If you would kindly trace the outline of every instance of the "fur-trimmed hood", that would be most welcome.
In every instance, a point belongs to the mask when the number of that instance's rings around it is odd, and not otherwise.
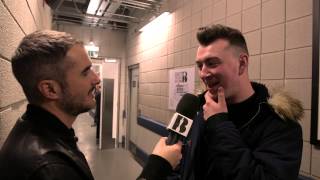
[[[283,89],[276,89],[271,95],[271,96],[268,100],[268,102],[274,110],[282,119],[287,120],[287,119],[294,120],[301,120],[301,117],[302,119],[304,113],[302,103],[297,99],[292,97],[288,92]]]

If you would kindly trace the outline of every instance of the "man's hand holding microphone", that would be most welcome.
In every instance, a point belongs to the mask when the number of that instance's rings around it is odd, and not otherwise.
[[[197,96],[188,93],[183,95],[176,108],[176,112],[173,116],[167,128],[168,130],[168,138],[162,137],[156,145],[152,153],[149,157],[148,163],[147,163],[138,179],[159,180],[166,179],[167,176],[170,175],[180,162],[182,155],[181,151],[182,147],[182,142],[186,139],[189,132],[195,116],[199,108],[199,100]]]
[[[179,164],[182,157],[181,151],[182,147],[182,143],[183,142],[179,141],[175,144],[171,145],[167,145],[166,142],[167,138],[166,137],[162,137],[158,142],[154,148],[152,154],[159,156],[163,158],[169,162],[173,169]]]

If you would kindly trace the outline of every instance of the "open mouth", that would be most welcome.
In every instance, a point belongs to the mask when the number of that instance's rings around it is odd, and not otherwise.
[[[206,83],[207,89],[217,89],[218,88],[220,83],[218,82],[220,81],[208,80],[204,80],[205,85]]]
[[[97,92],[96,88],[94,87],[92,88],[91,88],[88,94],[92,94],[90,95],[95,96]]]

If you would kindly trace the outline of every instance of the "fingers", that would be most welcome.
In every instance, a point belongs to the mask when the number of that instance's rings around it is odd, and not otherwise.
[[[206,104],[207,103],[213,101],[212,96],[208,90],[205,94],[204,98],[205,97]]]
[[[166,141],[167,138],[165,137],[161,137],[158,142],[153,151],[152,154],[157,155],[163,158],[169,162],[174,169],[179,163],[182,157],[181,148],[182,150],[182,143],[183,142],[179,141],[175,144],[171,145],[166,145],[165,141]]]
[[[226,106],[226,103],[224,91],[223,87],[219,87],[218,90],[218,104],[221,104],[222,106]]]
[[[204,104],[202,108],[205,110],[207,109],[208,104],[213,104],[211,103],[216,104],[216,102],[214,102],[213,98],[212,100],[212,96],[210,92],[208,91],[207,91],[204,96],[205,98],[206,103]]]
[[[212,95],[208,90],[205,94],[205,98],[206,102],[203,106],[203,114],[204,120],[206,120],[210,117],[216,114],[224,112],[228,112],[225,97],[224,89],[223,87],[219,87],[217,91],[217,93],[215,97],[214,98],[216,99],[213,99]]]
[[[181,151],[182,147],[182,143],[183,142],[179,141],[177,143],[171,146],[173,155],[174,162],[173,160],[172,167],[175,168],[176,168],[176,167],[180,162],[181,158],[182,160],[182,155]]]
[[[167,145],[166,143],[167,137],[161,137],[158,142],[157,145],[160,146],[166,146],[171,147],[169,146],[179,148],[181,149],[182,147],[182,143],[183,145],[182,141],[179,140],[176,144],[171,145]]]
[[[179,140],[177,144],[180,146],[182,146],[183,142],[182,144],[182,141]]]
[[[162,137],[161,137],[157,143],[156,146],[164,146],[165,144],[166,138]]]
[[[176,151],[181,152],[182,146],[182,142],[180,141],[179,140],[176,144],[172,145],[176,150]]]
[[[166,142],[167,138],[168,137],[161,137],[159,141],[159,142],[164,143]]]

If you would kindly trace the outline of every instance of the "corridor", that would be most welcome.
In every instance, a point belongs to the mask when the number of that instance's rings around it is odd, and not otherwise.
[[[242,76],[248,81],[265,85],[271,94],[278,91],[285,92],[300,102],[304,116],[300,118],[292,117],[300,124],[301,128],[293,140],[299,140],[299,148],[287,147],[285,154],[272,150],[263,150],[273,157],[275,153],[280,160],[293,160],[279,155],[290,155],[289,150],[299,150],[296,162],[301,159],[300,167],[295,167],[296,171],[273,167],[274,172],[265,167],[261,169],[274,175],[279,172],[304,175],[315,180],[320,180],[320,45],[320,0],[314,0],[97,0],[0,0],[0,7],[0,137],[0,150],[17,120],[25,112],[28,102],[24,89],[17,80],[13,70],[13,54],[23,54],[17,48],[26,36],[39,30],[51,30],[65,32],[81,43],[91,60],[92,69],[98,76],[89,73],[75,73],[68,68],[42,68],[25,61],[24,73],[19,76],[28,80],[39,98],[47,96],[39,90],[39,80],[62,81],[62,75],[74,77],[66,87],[70,88],[70,95],[83,95],[88,92],[88,84],[82,83],[92,78],[96,83],[99,76],[101,82],[100,107],[103,135],[117,137],[117,141],[125,139],[130,151],[124,148],[113,148],[113,141],[105,140],[107,149],[99,150],[96,138],[96,127],[90,114],[86,113],[80,115],[72,126],[78,139],[78,147],[85,155],[95,180],[135,180],[142,170],[141,164],[145,164],[149,155],[161,137],[168,134],[167,127],[176,111],[178,102],[184,93],[198,94],[207,90],[213,82],[215,87],[226,86],[226,103],[233,96],[242,95],[235,91],[247,89],[252,94],[250,86],[242,89]],[[199,42],[198,34],[209,27],[218,25],[238,30],[242,41],[239,53],[234,56],[217,57],[220,61],[215,65],[223,65],[217,74],[215,68],[203,73],[199,68],[200,64],[207,66],[211,60],[198,64],[201,59],[209,59],[198,57],[198,49],[204,45]],[[252,114],[240,110],[242,122],[248,121],[243,126],[237,125],[239,133],[246,132],[242,127],[261,130],[248,124],[252,122]],[[49,53],[40,58],[39,64],[60,58],[59,53]],[[253,133],[250,137],[258,138],[253,143],[264,145],[264,138],[275,137],[279,135],[258,135]],[[245,142],[244,146],[251,154],[260,149],[247,144],[250,140],[237,138],[238,142]],[[198,152],[194,150],[203,141],[193,141],[189,157],[198,157]],[[34,50],[30,55],[30,61],[39,56],[35,53],[50,52],[46,48],[41,51],[26,45],[27,49]],[[232,57],[243,61],[229,68],[224,60]],[[280,147],[290,144],[284,139],[279,147],[274,143],[266,148],[285,149]],[[51,101],[68,103],[66,96],[62,96],[58,100],[47,98]],[[266,166],[269,163],[279,165],[272,159],[267,162],[251,157]],[[207,74],[212,82],[205,80],[201,74]],[[65,112],[61,107],[57,107],[62,113],[71,115],[69,111]],[[231,40],[228,44],[237,49],[238,43],[232,45]],[[199,126],[195,126],[193,131],[197,134]],[[275,130],[266,126],[262,130]],[[65,73],[54,71],[64,69]],[[64,117],[57,117],[65,123]],[[14,168],[14,174],[21,174]],[[85,57],[82,47],[81,57]],[[278,133],[286,133],[286,131],[274,131]],[[231,121],[236,122],[238,115]],[[287,106],[278,105],[281,109]],[[242,100],[252,99],[241,97]],[[225,48],[230,51],[235,48]],[[204,108],[200,105],[198,111]],[[254,163],[260,168],[260,163]],[[77,56],[80,53],[71,53]],[[236,157],[233,162],[238,162]],[[224,172],[214,171],[219,174]]]
[[[96,141],[95,132],[96,134],[96,126],[92,127],[93,121],[92,117],[87,113],[79,115],[73,126],[77,137],[78,137],[78,145],[80,149],[85,155],[95,179],[96,180],[134,180],[138,176],[142,169],[142,167],[135,161],[130,153],[126,150],[121,148],[107,149],[103,150],[99,150]]]

